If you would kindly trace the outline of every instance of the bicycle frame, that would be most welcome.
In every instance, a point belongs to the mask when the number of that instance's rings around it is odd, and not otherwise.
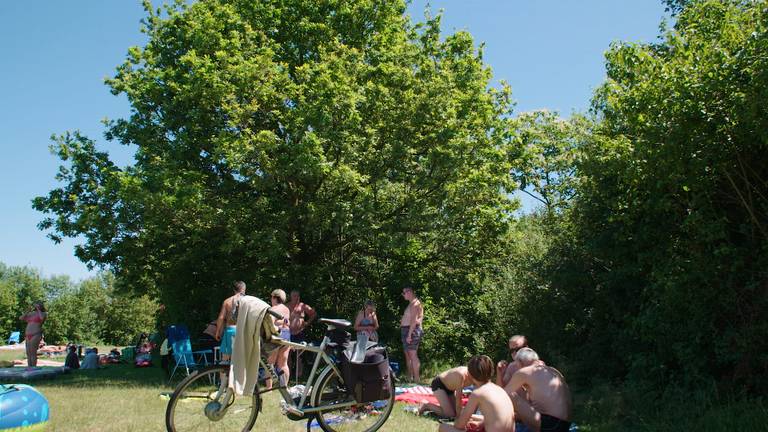
[[[298,350],[313,352],[315,353],[315,359],[308,379],[305,384],[305,388],[297,405],[288,392],[286,386],[280,385],[280,381],[278,376],[272,365],[265,364],[264,358],[260,359],[260,366],[269,373],[273,381],[278,383],[277,387],[258,391],[259,395],[278,389],[282,397],[288,406],[287,408],[295,414],[302,416],[323,411],[330,407],[327,405],[323,405],[316,407],[305,407],[308,397],[313,396],[319,389],[314,386],[315,382],[323,378],[316,375],[322,360],[326,365],[325,370],[329,367],[335,372],[343,382],[343,377],[335,362],[331,358],[325,351],[331,340],[325,335],[319,346],[315,346],[296,343],[281,339],[274,339],[273,343],[278,346],[283,346]],[[346,403],[333,404],[333,409],[356,405],[356,401],[344,402]]]

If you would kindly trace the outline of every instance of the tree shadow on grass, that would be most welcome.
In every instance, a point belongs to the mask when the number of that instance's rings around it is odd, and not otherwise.
[[[167,376],[159,366],[155,366],[143,368],[137,368],[129,364],[111,364],[102,369],[90,370],[73,370],[49,380],[40,380],[30,383],[37,387],[122,387],[126,386],[156,388],[170,392],[183,377],[176,376],[173,381],[169,384]]]

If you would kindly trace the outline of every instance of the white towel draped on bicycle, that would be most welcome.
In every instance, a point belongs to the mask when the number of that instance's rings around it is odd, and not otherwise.
[[[229,386],[237,395],[252,394],[257,385],[259,374],[259,365],[262,336],[266,342],[273,335],[279,334],[270,316],[265,319],[269,304],[256,297],[250,296],[244,296],[240,298],[236,328],[236,335],[234,341],[229,379]]]

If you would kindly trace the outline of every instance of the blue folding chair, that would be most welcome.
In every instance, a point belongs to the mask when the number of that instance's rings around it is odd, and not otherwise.
[[[208,354],[214,355],[212,350],[192,351],[189,332],[186,326],[182,325],[173,325],[168,327],[167,331],[168,345],[172,352],[175,364],[170,376],[169,381],[171,381],[177,370],[182,369],[189,375],[190,371],[208,365]],[[194,356],[198,356],[199,362]]]
[[[7,344],[16,344],[20,343],[20,332],[18,331],[14,331],[16,332],[12,332],[10,336],[7,340]]]

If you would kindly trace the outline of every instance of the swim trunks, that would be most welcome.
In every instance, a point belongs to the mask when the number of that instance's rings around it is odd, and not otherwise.
[[[401,326],[401,340],[405,351],[417,351],[424,333],[421,327],[417,326],[411,335],[411,342],[407,344],[407,337],[411,326]]]
[[[439,377],[435,377],[432,381],[431,384],[431,388],[433,392],[438,390],[442,390],[449,394],[449,395],[453,393],[453,391],[448,389]]]
[[[233,347],[233,341],[235,336],[236,330],[236,326],[227,326],[221,339],[220,350],[221,355],[231,355]]]
[[[291,333],[289,328],[284,328],[280,329],[279,337],[284,340],[289,341],[291,340]]]
[[[571,422],[567,422],[556,417],[545,414],[541,414],[541,432],[567,432],[570,430]]]

